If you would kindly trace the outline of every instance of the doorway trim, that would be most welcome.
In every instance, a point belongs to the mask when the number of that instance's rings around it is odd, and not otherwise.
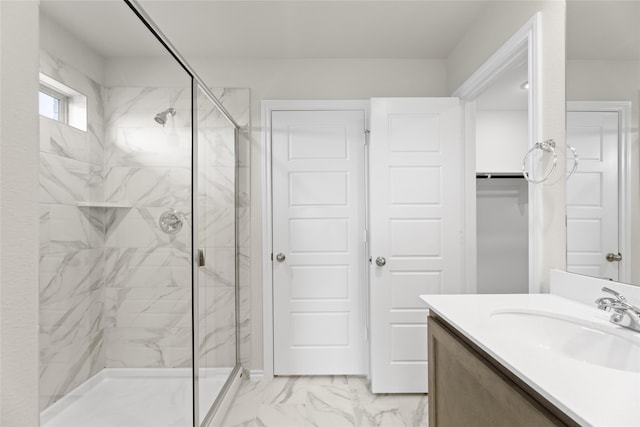
[[[268,380],[274,377],[274,337],[273,298],[273,267],[271,258],[273,242],[272,203],[272,165],[271,116],[273,111],[362,111],[365,116],[365,129],[369,130],[369,116],[370,104],[369,100],[262,100],[261,104],[262,136],[261,135],[262,163],[262,272],[263,311],[262,315],[263,325],[263,377]],[[363,305],[365,326],[368,330],[368,321],[367,306]],[[368,227],[368,217],[366,211],[368,201],[365,201],[365,227]],[[363,278],[364,288],[368,288],[367,277]],[[367,172],[365,160],[365,191],[367,187],[366,176]]]
[[[619,125],[618,182],[618,236],[619,248],[625,255],[620,264],[618,282],[631,283],[631,263],[628,257],[631,253],[631,241],[629,237],[631,232],[631,185],[631,150],[630,143],[631,101],[567,101],[566,111],[587,112],[618,112]]]
[[[529,21],[514,34],[451,95],[461,99],[464,112],[465,191],[464,200],[466,238],[468,243],[466,257],[466,272],[477,272],[477,245],[475,160],[476,156],[475,143],[475,100],[498,78],[502,71],[522,60],[527,59],[529,88],[528,111],[528,146],[532,148],[542,133],[541,112],[542,101],[540,64],[541,52],[541,13],[537,12]],[[541,185],[529,185],[529,293],[538,293],[542,291],[542,235],[543,189]],[[477,274],[466,274],[466,288],[468,293],[477,293]]]

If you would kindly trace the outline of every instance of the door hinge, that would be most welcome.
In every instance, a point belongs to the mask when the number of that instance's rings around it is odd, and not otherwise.
[[[364,146],[368,146],[369,143],[370,131],[371,130],[365,129],[364,134],[365,132]]]

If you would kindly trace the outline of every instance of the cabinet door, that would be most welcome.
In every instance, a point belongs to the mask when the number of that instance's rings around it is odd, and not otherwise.
[[[439,321],[429,316],[428,326],[429,330],[429,427],[455,427],[464,426],[511,427],[516,426],[541,427],[577,425],[566,416],[566,420],[558,417],[559,410],[546,401],[537,400],[481,355],[454,336],[443,327]]]

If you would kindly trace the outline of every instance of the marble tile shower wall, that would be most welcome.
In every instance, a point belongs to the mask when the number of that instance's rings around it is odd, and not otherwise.
[[[81,203],[102,198],[102,170],[104,126],[102,90],[98,84],[45,52],[41,52],[41,72],[87,95],[87,133],[48,118],[40,117],[40,321],[40,406],[42,410],[105,367],[103,322],[104,218],[102,210],[90,207],[78,207]]]
[[[105,202],[132,207],[109,209],[106,220],[105,279],[105,331],[107,367],[179,367],[191,365],[191,328],[190,217],[191,165],[190,90],[159,88],[108,88],[105,96],[107,124],[105,150]],[[232,367],[235,362],[234,306],[233,207],[234,181],[233,132],[219,114],[213,113],[199,124],[200,148],[200,206],[202,210],[199,246],[207,249],[207,267],[201,270],[200,313],[201,367]],[[249,91],[245,89],[213,90],[219,99],[240,122],[249,125]],[[189,222],[177,235],[165,235],[157,225],[157,218],[168,208],[173,208],[187,215]],[[169,107],[176,108],[176,115],[170,118],[164,128],[153,121],[153,115]],[[247,296],[240,312],[248,326],[249,300]],[[249,340],[246,326],[243,330],[245,348]],[[248,228],[248,215],[240,215],[247,224],[241,228]]]
[[[105,137],[104,176],[105,202],[123,207],[106,209],[105,228],[105,348],[106,368],[191,367],[191,88],[106,88],[104,92],[106,128]],[[169,208],[182,212],[189,220],[178,234],[166,234],[158,227],[158,217]],[[154,121],[154,115],[170,107],[176,108],[176,115],[168,119],[164,127]]]
[[[199,338],[201,346],[200,367],[232,367],[235,363],[236,350],[234,284],[236,269],[234,255],[235,234],[234,213],[235,197],[234,193],[235,181],[234,131],[226,120],[204,96],[198,98],[199,176],[199,246],[204,247],[207,254],[207,264],[200,272],[200,284],[199,297],[201,305]],[[216,97],[221,101],[243,128],[249,129],[249,107],[250,103],[249,90],[227,89],[225,90],[214,90]],[[246,328],[248,324],[248,299],[244,298],[240,308],[240,318],[244,319],[241,335],[246,337],[242,342],[245,353],[248,340]],[[241,205],[241,214],[236,219],[242,229],[248,226],[246,215],[242,214],[246,209]],[[244,284],[240,294],[244,295],[247,288]]]
[[[190,252],[191,130],[190,90],[179,88],[104,88],[43,51],[40,71],[88,96],[88,131],[84,132],[41,117],[40,205],[41,209],[40,300],[41,409],[45,408],[105,367],[182,367],[191,365],[191,256]],[[203,354],[206,366],[233,366],[233,358],[228,309],[233,302],[232,275],[233,254],[229,243],[232,230],[223,226],[232,214],[230,176],[233,166],[228,153],[221,149],[220,138],[229,136],[215,131],[203,150],[214,163],[210,173],[203,177],[205,192],[201,197],[209,200],[205,216],[211,244],[203,286],[216,292],[205,292],[203,302],[208,314],[201,317],[209,328],[203,335]],[[244,363],[249,359],[249,225],[248,202],[248,165],[248,140],[246,132],[242,132],[240,145],[246,148],[240,159],[240,212],[241,344]],[[249,128],[249,89],[226,89],[213,91],[245,129]],[[173,235],[162,234],[157,224],[160,214],[169,207],[186,213],[189,220],[180,233]],[[153,121],[155,114],[171,106],[178,112],[163,127]],[[89,202],[108,202],[111,207],[78,206]]]

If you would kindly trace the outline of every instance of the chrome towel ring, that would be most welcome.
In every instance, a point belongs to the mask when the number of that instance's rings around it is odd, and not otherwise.
[[[557,154],[555,148],[556,145],[554,139],[550,139],[545,141],[536,143],[525,155],[523,160],[522,169],[522,173],[524,177],[528,182],[536,184],[542,183],[546,181],[551,175],[554,171],[557,165]],[[545,152],[551,153],[553,157],[553,163],[550,169],[541,179],[537,180],[531,178],[529,173],[526,169],[527,161],[528,157],[536,150],[541,150]]]

